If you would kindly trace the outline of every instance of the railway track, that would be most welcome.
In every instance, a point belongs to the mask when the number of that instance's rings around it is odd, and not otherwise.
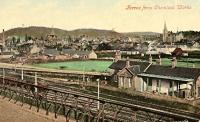
[[[137,110],[139,114],[136,115],[141,118],[145,118],[145,112],[149,112],[154,114],[158,114],[163,116],[179,118],[184,118],[190,120],[196,120],[200,119],[200,115],[198,114],[187,111],[171,108],[163,106],[140,101],[131,99],[124,98],[122,99],[119,97],[118,97],[111,95],[104,94],[100,94],[100,98],[99,100],[107,103],[116,105],[117,106],[122,106],[126,109],[123,109],[120,111],[122,115],[119,115],[119,118],[125,119],[125,118],[130,120],[130,117],[132,113],[132,109],[128,109],[131,108],[133,108]],[[78,100],[79,103],[83,105],[88,103],[88,99],[93,99],[95,102],[91,105],[92,111],[97,112],[97,101],[98,101],[97,96],[97,92],[93,92],[85,90],[81,90],[76,88],[70,87],[68,87],[64,84],[58,84],[52,81],[48,81],[49,83],[48,88],[43,88],[50,91],[52,91],[52,93],[48,93],[48,100],[49,102],[53,102],[54,98],[54,93],[57,92],[64,94],[69,94],[73,96],[77,96],[78,95],[81,99]],[[33,86],[33,81],[30,81],[22,82],[17,78],[9,77],[4,78],[7,80],[13,80],[13,82],[16,82],[27,85],[30,85],[34,87],[39,87],[34,85]],[[110,113],[114,114],[116,112],[113,110],[107,109],[107,116],[112,116],[108,113]],[[62,96],[57,95],[58,100],[59,102],[62,98]],[[68,105],[73,104],[73,100],[67,102]],[[159,120],[157,119],[155,118],[155,120]],[[80,106],[79,106],[80,108],[82,107]],[[32,97],[34,96],[29,96]]]
[[[176,113],[185,115],[190,116],[194,116],[199,117],[200,115],[189,111],[177,109],[169,107],[158,105],[150,103],[137,100],[124,98],[122,99],[119,97],[114,96],[112,95],[104,94],[100,93],[100,98],[103,99],[105,98],[110,100],[114,100],[126,103],[137,105],[139,105],[152,108],[158,109],[170,112],[176,112]],[[96,95],[97,97],[97,92],[85,90],[81,90],[76,88],[68,87],[65,85],[61,85],[53,84],[53,86],[51,86],[51,83],[49,87],[55,89],[66,91],[77,91],[75,92],[82,94],[80,93],[85,92],[85,94]],[[69,90],[66,89],[71,89]]]

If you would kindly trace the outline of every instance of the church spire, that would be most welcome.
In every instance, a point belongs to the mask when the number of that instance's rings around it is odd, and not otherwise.
[[[163,42],[167,42],[168,34],[167,26],[166,25],[166,20],[164,23],[163,36]]]
[[[167,30],[166,21],[164,21],[164,30]]]

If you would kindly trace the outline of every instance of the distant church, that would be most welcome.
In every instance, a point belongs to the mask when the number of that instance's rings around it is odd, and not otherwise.
[[[166,22],[164,22],[163,36],[163,43],[169,44],[173,44],[171,43],[175,42],[176,38],[176,33],[175,35],[172,31],[168,31],[167,28]]]
[[[168,40],[168,32],[166,24],[166,22],[164,22],[163,37],[163,42],[167,42]]]

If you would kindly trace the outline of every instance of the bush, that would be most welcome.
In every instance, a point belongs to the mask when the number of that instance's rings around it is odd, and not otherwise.
[[[58,68],[62,69],[66,69],[68,67],[64,66],[61,66]]]

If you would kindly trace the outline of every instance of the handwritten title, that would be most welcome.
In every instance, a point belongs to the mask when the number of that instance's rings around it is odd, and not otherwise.
[[[148,5],[138,5],[130,4],[128,5],[127,5],[125,9],[128,10],[142,10],[140,11],[147,10],[189,10],[193,8],[189,5],[152,5],[154,6],[150,5],[152,6]]]

